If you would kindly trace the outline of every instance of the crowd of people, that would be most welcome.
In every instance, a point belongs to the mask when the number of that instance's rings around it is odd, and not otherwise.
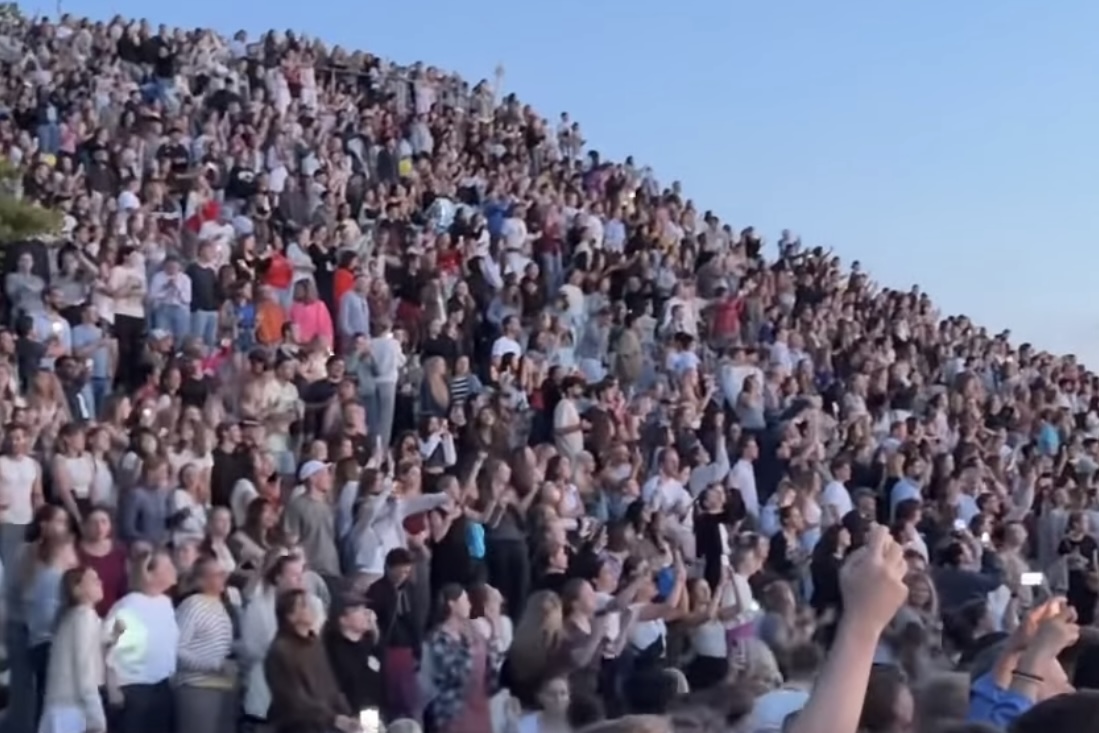
[[[551,121],[501,89],[503,75],[475,84],[421,63],[406,67],[288,32],[262,36],[150,27],[147,21],[9,18],[0,21],[0,153],[21,173],[14,195],[63,214],[60,234],[7,253],[0,354],[0,551],[8,691],[4,733],[415,733],[725,733],[951,733],[1088,729],[1099,712],[1099,637],[1092,631],[1099,591],[1099,379],[1070,356],[1053,356],[937,310],[924,291],[880,288],[859,268],[785,231],[772,247],[751,227],[738,230],[632,160],[605,161],[566,113]]]

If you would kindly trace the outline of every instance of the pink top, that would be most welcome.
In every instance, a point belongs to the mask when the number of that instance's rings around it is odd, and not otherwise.
[[[331,316],[326,305],[320,300],[316,300],[311,303],[297,301],[291,306],[289,314],[290,319],[297,327],[301,343],[308,343],[319,336],[330,346],[334,343],[334,331]]]

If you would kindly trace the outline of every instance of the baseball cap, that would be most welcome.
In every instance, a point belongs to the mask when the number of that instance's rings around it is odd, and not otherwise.
[[[299,470],[299,480],[306,481],[312,477],[324,471],[328,470],[329,465],[320,461],[315,460],[311,460],[303,464]]]
[[[333,616],[339,618],[350,612],[367,607],[367,602],[364,594],[352,591],[347,591],[336,596],[333,602]]]

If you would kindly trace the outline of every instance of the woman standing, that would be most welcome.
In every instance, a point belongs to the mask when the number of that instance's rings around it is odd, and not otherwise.
[[[104,507],[93,507],[85,516],[77,552],[81,565],[95,570],[100,587],[101,600],[97,601],[96,609],[100,616],[105,616],[113,605],[125,594],[127,582],[127,557],[125,548],[114,539],[111,515]]]
[[[424,664],[431,672],[431,687],[436,694],[429,704],[429,715],[439,733],[483,733],[491,729],[491,717],[489,699],[497,684],[501,658],[494,648],[476,629],[470,621],[470,601],[462,587],[456,584],[448,584],[440,590],[437,625],[425,643],[430,662]]]
[[[68,423],[60,429],[58,450],[53,459],[52,466],[53,495],[72,516],[78,525],[82,525],[84,516],[99,499],[94,493],[96,489],[95,475],[97,467],[94,456],[85,450],[86,445],[84,428],[79,423]]]
[[[42,712],[50,650],[62,596],[61,581],[63,574],[78,563],[71,537],[67,533],[39,541],[36,547],[35,556],[24,569],[27,574],[22,583],[23,589],[24,617],[27,621],[29,655],[35,682],[35,719],[36,725]]]
[[[261,570],[265,558],[274,545],[274,535],[278,520],[278,513],[275,506],[262,497],[255,497],[248,506],[244,523],[229,539],[229,546],[232,551],[238,567],[243,570]]]
[[[1095,618],[1096,604],[1099,599],[1099,546],[1089,533],[1088,516],[1082,512],[1072,512],[1068,517],[1067,530],[1058,547],[1058,555],[1064,557],[1068,570],[1068,590],[1066,596],[1069,603],[1075,608],[1078,624],[1089,627]]]
[[[278,616],[276,612],[276,599],[289,591],[302,591],[309,602],[316,632],[323,627],[325,616],[323,604],[314,594],[305,592],[305,565],[301,558],[292,554],[278,556],[265,574],[264,582],[257,590],[247,607],[241,620],[241,635],[240,650],[241,662],[245,667],[245,694],[243,704],[245,716],[256,722],[265,723],[273,699],[264,670],[264,661],[279,628]]]
[[[133,247],[124,246],[119,249],[115,266],[111,270],[106,283],[106,291],[113,301],[115,335],[118,341],[118,359],[117,380],[119,385],[132,391],[141,385],[141,377],[139,371],[141,361],[142,343],[146,325],[145,298],[147,291],[146,273],[141,255]]]
[[[180,605],[176,614],[179,630],[178,666],[175,677],[176,730],[182,733],[186,731],[200,731],[204,733],[233,733],[236,729],[237,711],[237,666],[231,658],[234,635],[233,623],[223,598],[226,587],[226,574],[215,557],[204,555],[197,560],[192,570],[197,592],[187,597]]]
[[[205,537],[207,525],[209,507],[200,471],[195,465],[188,463],[178,473],[179,486],[172,492],[170,522],[173,528],[172,542],[176,545],[188,540],[200,541]]]
[[[28,432],[21,425],[9,425],[6,431],[7,439],[0,457],[0,564],[5,568],[15,568],[36,510],[43,503],[42,484],[42,472],[38,461],[29,455],[30,446]]]
[[[164,728],[165,721],[174,719],[174,701],[169,680],[176,670],[179,630],[171,597],[168,593],[177,584],[177,573],[171,557],[164,551],[140,553],[131,561],[131,591],[113,606],[106,619],[107,628],[113,628],[119,620],[125,628],[123,635],[107,656],[108,682],[108,700],[118,708],[117,733],[145,733],[151,730]]]
[[[103,587],[95,570],[87,567],[78,567],[66,571],[61,580],[61,601],[60,620],[55,631],[50,651],[42,714],[38,733],[81,733],[107,730],[106,716],[100,690],[106,683],[102,624],[95,607],[103,601]]]
[[[279,595],[275,608],[278,631],[262,664],[265,679],[271,690],[270,721],[276,733],[322,733],[334,729],[343,733],[358,733],[360,727],[340,689],[316,630],[318,621],[306,591],[292,590]]]

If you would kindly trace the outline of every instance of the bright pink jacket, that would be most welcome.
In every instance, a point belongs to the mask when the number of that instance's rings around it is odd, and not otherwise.
[[[297,326],[300,343],[308,343],[319,336],[330,346],[334,343],[334,331],[332,319],[328,309],[324,302],[318,299],[310,303],[294,302],[290,309],[289,316],[291,321]]]

